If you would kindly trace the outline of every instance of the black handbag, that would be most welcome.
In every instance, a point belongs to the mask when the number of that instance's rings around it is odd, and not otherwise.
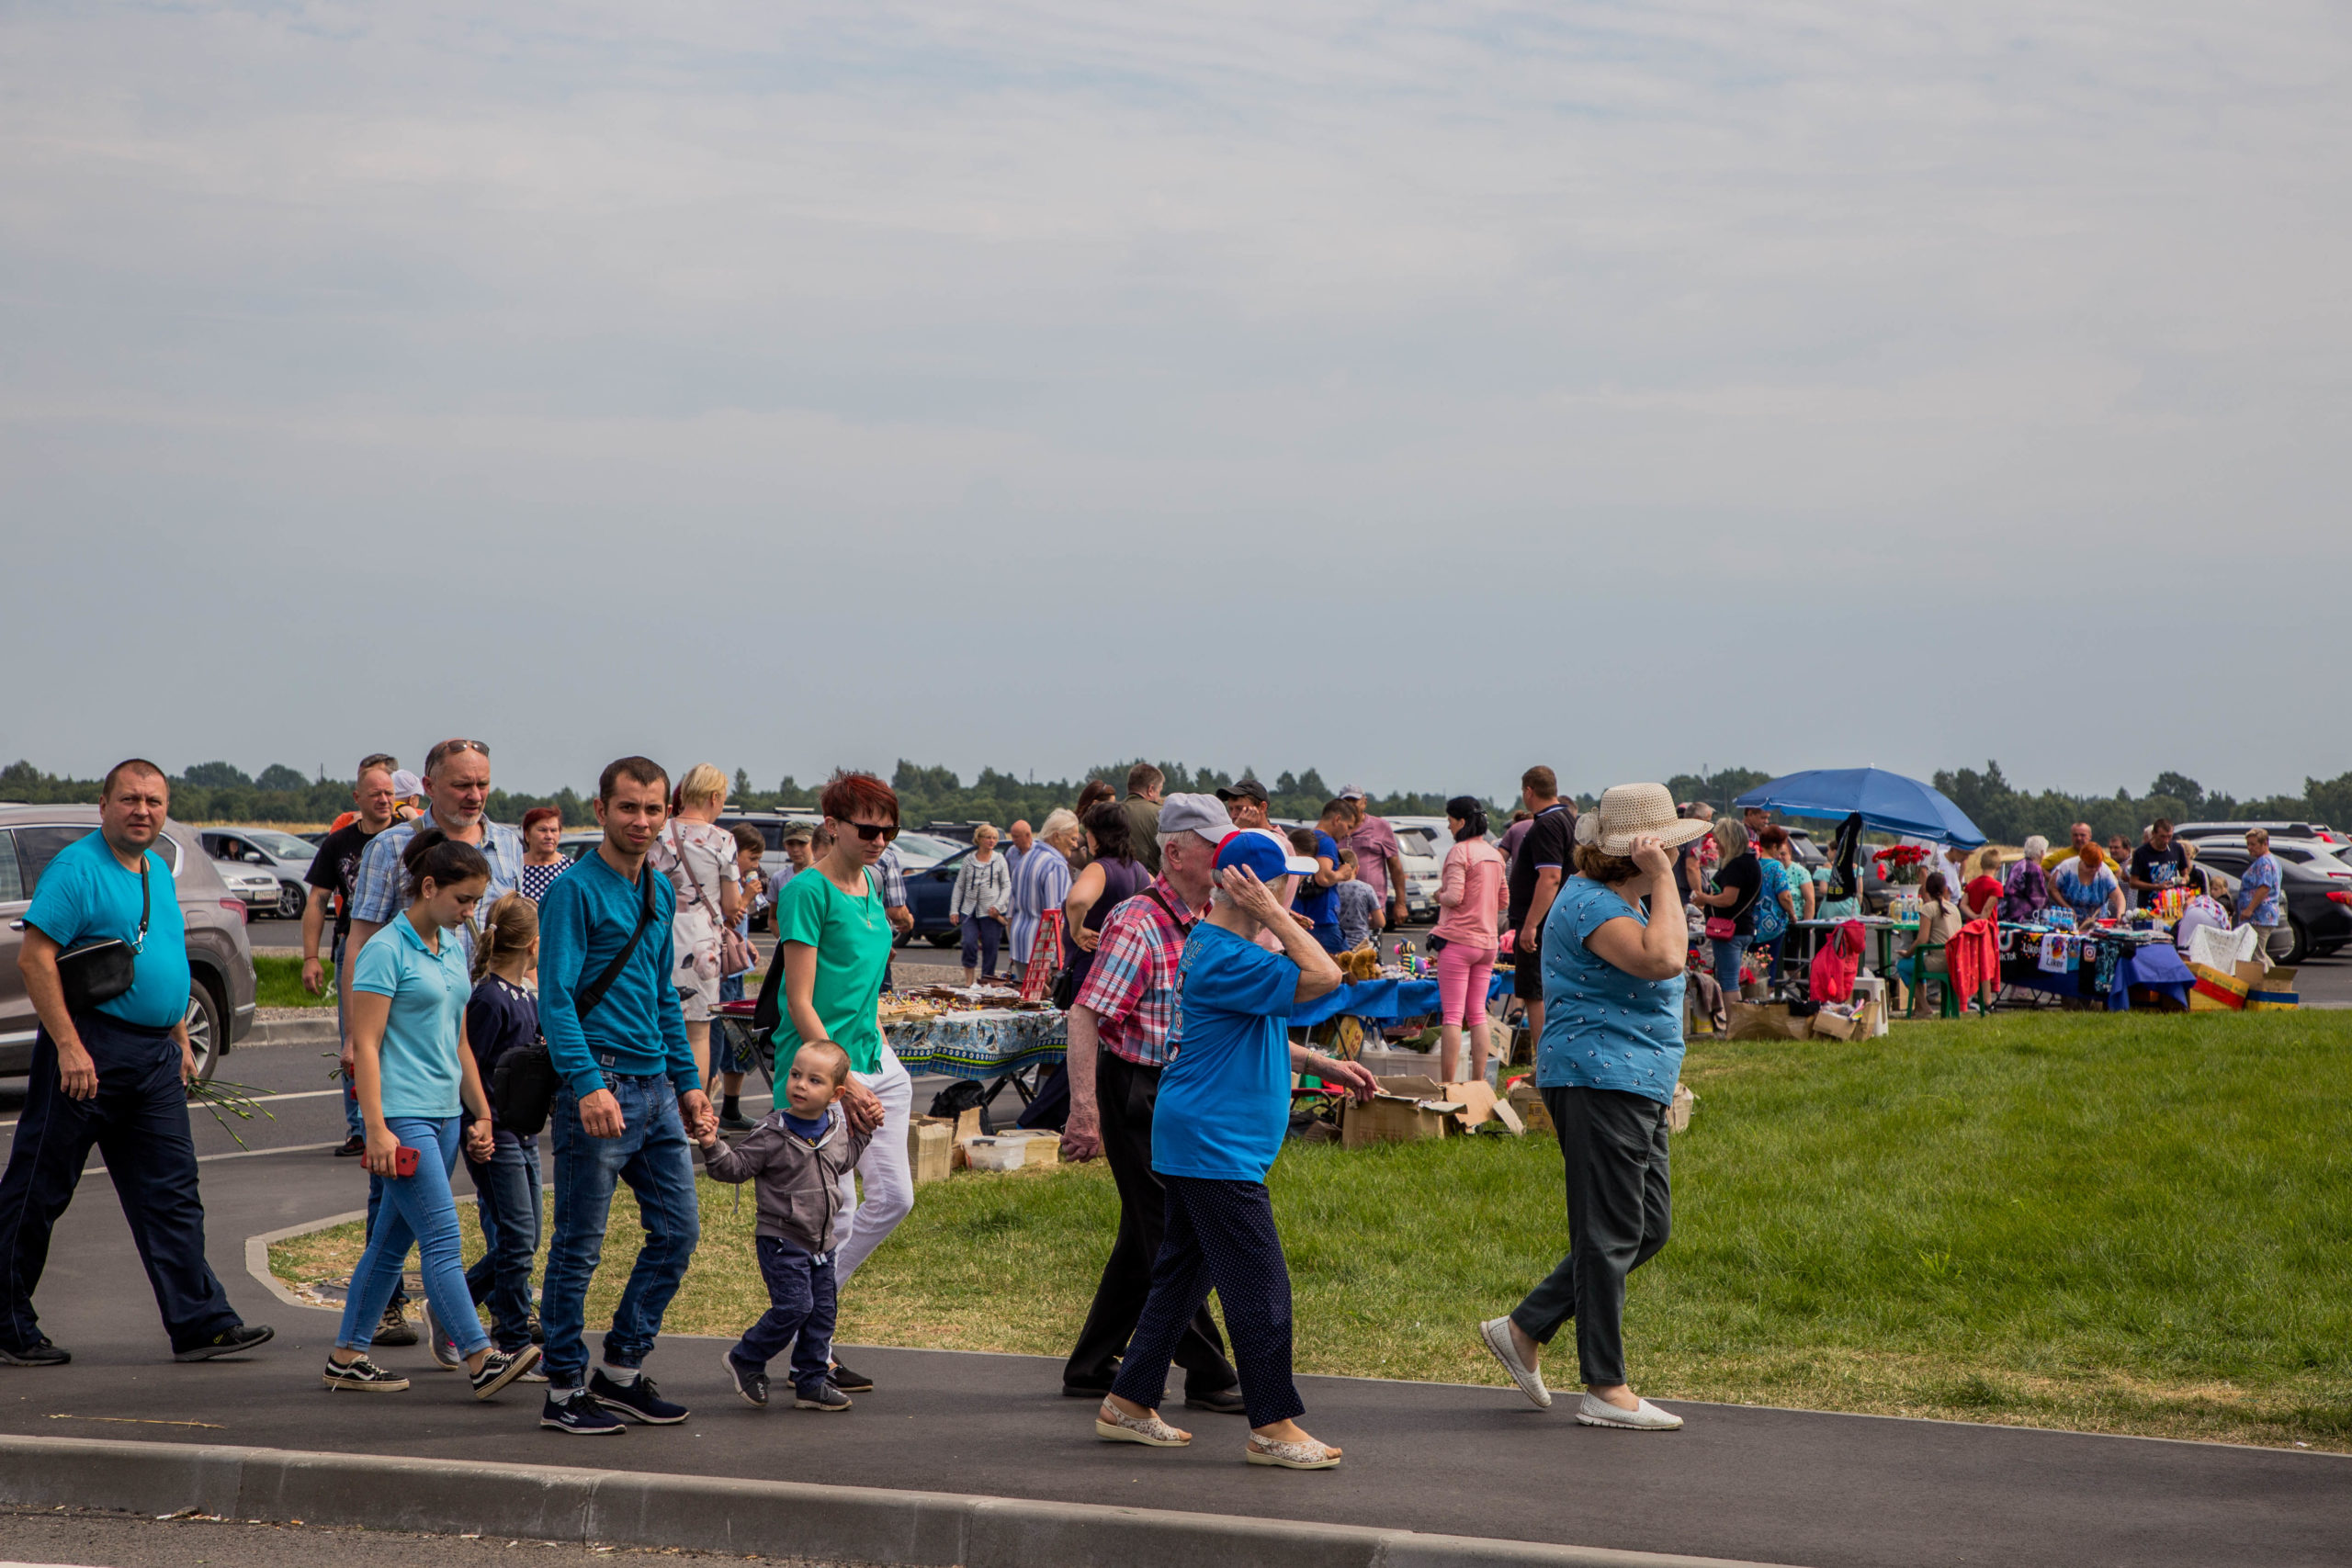
[[[501,1057],[492,1075],[491,1096],[498,1126],[518,1137],[534,1136],[544,1128],[561,1081],[543,1038],[530,1045],[510,1051]],[[653,923],[655,908],[650,868],[641,868],[642,902],[639,917],[628,941],[586,989],[575,996],[575,1013],[582,1021],[601,1002],[638,948],[648,928]]]
[[[150,873],[144,852],[141,856],[141,915],[134,942],[127,943],[118,939],[104,939],[59,953],[56,961],[63,998],[69,1011],[85,1011],[126,994],[136,981],[136,963],[149,929],[151,908]]]

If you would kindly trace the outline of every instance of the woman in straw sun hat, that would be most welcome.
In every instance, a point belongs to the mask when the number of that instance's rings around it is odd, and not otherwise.
[[[1570,1318],[1575,1319],[1583,1395],[1576,1418],[1583,1425],[1637,1430],[1672,1430],[1683,1421],[1633,1394],[1625,1381],[1622,1328],[1626,1276],[1664,1247],[1671,1225],[1667,1121],[1684,1051],[1681,1026],[1688,928],[1676,884],[1672,851],[1709,831],[1710,823],[1677,817],[1670,794],[1656,783],[1613,786],[1577,824],[1576,874],[1564,884],[1545,920],[1541,948],[1545,1011],[1538,1049],[1537,1082],[1563,1149],[1570,1247],[1566,1258],[1509,1314],[1480,1325],[1486,1344],[1531,1402],[1547,1409],[1553,1401],[1541,1375],[1542,1348]]]

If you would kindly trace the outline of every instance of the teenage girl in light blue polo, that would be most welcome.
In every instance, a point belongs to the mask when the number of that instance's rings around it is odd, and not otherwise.
[[[429,828],[414,837],[402,853],[408,909],[370,938],[354,964],[349,1010],[357,1093],[366,1129],[365,1168],[384,1180],[386,1205],[354,1276],[338,1337],[322,1375],[326,1388],[381,1392],[406,1390],[409,1379],[375,1365],[367,1354],[413,1243],[421,1247],[424,1281],[435,1321],[457,1343],[476,1398],[484,1400],[529,1370],[539,1358],[536,1345],[505,1353],[491,1347],[465,1281],[450,1176],[462,1151],[487,1161],[493,1154],[491,1112],[472,1053],[465,1046],[463,1015],[471,989],[465,953],[449,933],[468,920],[487,890],[491,867],[480,851]],[[401,1175],[404,1153],[413,1158],[413,1171]]]

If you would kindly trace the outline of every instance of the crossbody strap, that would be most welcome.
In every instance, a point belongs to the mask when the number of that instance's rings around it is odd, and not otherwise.
[[[1179,916],[1155,886],[1147,886],[1142,894],[1153,900],[1166,914],[1181,933],[1188,933],[1198,922],[1198,916],[1188,920]]]
[[[575,997],[575,1013],[582,1021],[599,1005],[638,948],[646,931],[654,921],[655,905],[652,880],[655,874],[650,866],[641,866],[639,874],[642,897],[639,917],[628,941],[587,989]]]
[[[141,916],[132,947],[134,955],[142,954],[144,941],[149,930],[151,910],[151,894],[148,852],[141,851],[140,868],[142,895]]]

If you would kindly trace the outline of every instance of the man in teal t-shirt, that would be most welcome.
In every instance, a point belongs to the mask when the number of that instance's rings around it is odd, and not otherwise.
[[[59,853],[42,874],[28,910],[19,966],[40,1021],[28,1096],[0,1183],[0,1364],[62,1365],[71,1355],[46,1339],[32,1305],[56,1221],[68,1206],[90,1150],[100,1148],[179,1360],[191,1362],[250,1348],[270,1338],[270,1328],[243,1325],[209,1265],[185,1088],[198,1070],[185,1024],[191,986],[182,912],[170,863],[154,850],[168,816],[168,784],[153,763],[134,760],[113,768],[102,786],[99,829]],[[132,982],[122,993],[90,1006],[70,1006],[58,960],[76,949],[111,941],[131,953]]]

